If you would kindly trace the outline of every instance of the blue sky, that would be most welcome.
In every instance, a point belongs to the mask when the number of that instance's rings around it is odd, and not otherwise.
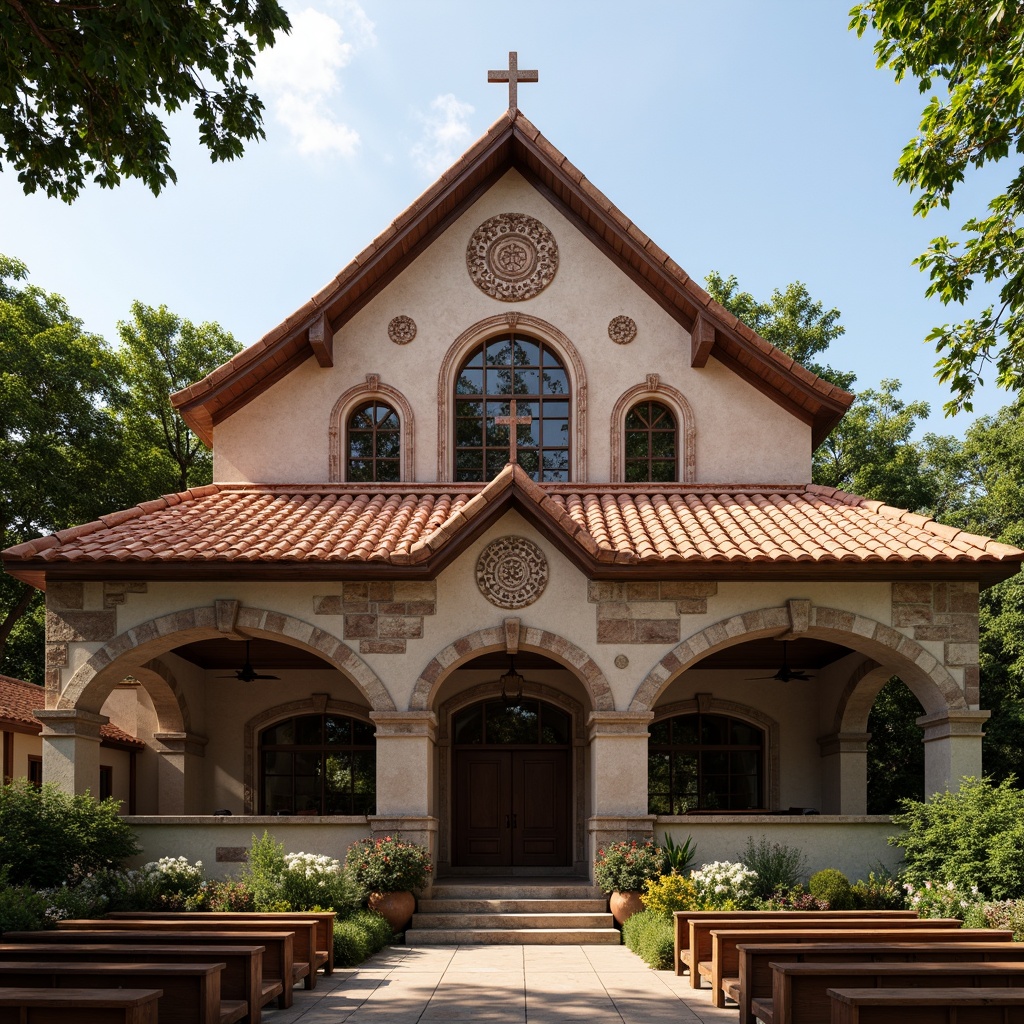
[[[909,263],[940,231],[953,231],[1010,177],[1006,167],[967,182],[951,213],[913,218],[911,193],[891,180],[901,149],[914,132],[923,101],[914,83],[894,84],[890,72],[875,69],[871,42],[848,31],[848,0],[685,0],[631,3],[573,0],[484,4],[454,0],[318,0],[288,4],[295,30],[259,62],[257,85],[266,105],[267,138],[232,164],[210,164],[188,113],[172,117],[172,157],[179,183],[157,198],[134,182],[111,191],[89,188],[74,205],[21,193],[14,172],[0,174],[0,250],[27,262],[33,282],[64,295],[88,328],[112,340],[133,299],[168,307],[193,321],[215,320],[249,345],[313,295],[503,113],[507,88],[486,82],[487,69],[506,67],[508,50],[518,50],[520,68],[539,68],[540,83],[520,86],[519,107],[558,148],[698,281],[712,269],[732,274],[759,299],[799,278],[816,298],[840,309],[847,333],[828,353],[832,366],[856,371],[858,388],[874,387],[883,376],[902,379],[904,397],[931,403],[930,430],[961,434],[973,417],[942,418],[947,391],[932,378],[934,351],[922,341],[933,326],[961,314],[924,298],[925,278]],[[994,412],[1009,396],[989,384],[975,399],[975,415]]]

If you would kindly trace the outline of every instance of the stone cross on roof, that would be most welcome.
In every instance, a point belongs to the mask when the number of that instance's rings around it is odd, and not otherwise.
[[[509,401],[510,411],[508,416],[494,416],[494,424],[509,426],[509,455],[508,462],[515,465],[518,461],[517,440],[518,426],[532,424],[534,418],[528,414],[521,416],[517,415],[517,400],[513,398]]]
[[[539,70],[518,70],[518,64],[517,51],[509,51],[509,65],[508,70],[488,70],[488,83],[495,83],[507,82],[509,90],[509,110],[517,110],[517,85],[519,81],[530,83],[539,82]]]

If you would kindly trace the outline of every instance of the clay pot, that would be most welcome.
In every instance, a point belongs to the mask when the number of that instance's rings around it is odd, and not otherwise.
[[[390,924],[395,933],[403,931],[410,921],[415,910],[415,898],[410,891],[396,891],[383,893],[372,893],[368,898],[369,909],[381,914]]]
[[[626,920],[634,914],[645,910],[641,891],[613,891],[609,897],[610,910],[616,923],[621,926]]]

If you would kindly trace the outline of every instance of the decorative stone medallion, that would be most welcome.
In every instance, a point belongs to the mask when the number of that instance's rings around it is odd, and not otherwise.
[[[515,609],[524,607],[536,601],[544,591],[548,580],[548,563],[542,551],[528,539],[516,536],[507,536],[494,541],[483,550],[476,565],[476,580],[481,593],[493,604],[500,608]]]
[[[417,332],[416,324],[410,316],[400,315],[393,318],[388,324],[388,335],[391,341],[400,345],[407,344],[413,340]]]
[[[620,654],[615,657],[614,663],[617,669],[623,670],[629,666],[629,658],[624,654]]]
[[[550,284],[556,273],[559,259],[557,243],[549,229],[534,217],[519,213],[502,213],[490,218],[478,227],[471,237],[466,251],[467,269],[475,285],[491,297],[508,302],[523,301],[534,297]]]
[[[623,345],[628,344],[635,339],[637,332],[637,325],[633,319],[624,315],[615,316],[609,323],[608,328],[609,337],[616,343]]]

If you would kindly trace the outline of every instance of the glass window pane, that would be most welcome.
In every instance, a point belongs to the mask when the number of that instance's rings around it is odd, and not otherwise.
[[[564,712],[547,704],[541,704],[540,708],[541,714],[541,731],[540,742],[547,744],[565,744],[569,743],[571,721],[570,716]]]
[[[352,725],[352,741],[355,746],[375,746],[375,726],[371,723],[354,718],[350,720]]]
[[[550,369],[545,368],[543,372],[543,394],[562,395],[568,395],[569,391],[567,374],[564,370]]]
[[[543,444],[546,446],[565,446],[568,442],[568,421],[560,419],[549,419],[545,418],[543,422],[543,432],[542,430]]]
[[[515,349],[514,360],[517,365],[534,366],[539,366],[539,345],[533,340],[523,336],[516,336],[514,346]]]
[[[673,458],[676,452],[675,439],[675,433],[672,431],[656,432],[651,433],[651,451],[653,456],[661,458]]]
[[[635,429],[642,430],[646,432],[648,425],[645,413],[646,411],[645,406],[634,406],[627,414],[625,421],[625,425],[626,429]]]
[[[309,715],[296,718],[296,743],[300,745],[320,745],[322,741],[322,717],[318,715]]]
[[[672,814],[670,796],[658,794],[650,793],[648,798],[649,802],[648,813],[658,815],[665,815]]]
[[[647,482],[649,474],[649,465],[647,460],[639,462],[627,462],[625,476],[626,482]]]
[[[292,782],[291,775],[287,776],[265,776],[264,781],[262,811],[266,814],[275,814],[279,812],[293,812]]]
[[[754,726],[734,719],[731,723],[731,743],[738,745],[750,745],[761,746],[763,733]]]
[[[364,460],[353,460],[349,462],[348,477],[351,482],[373,482],[373,465],[372,461]]]
[[[665,429],[674,429],[675,425],[675,420],[671,411],[665,406],[659,403],[651,402],[649,408],[649,417],[652,428]]]
[[[517,462],[530,477],[535,480],[538,478],[538,473],[540,461],[539,456],[536,450],[525,450],[520,449],[517,453]]]
[[[376,479],[379,482],[398,482],[400,479],[400,462],[397,460],[381,460],[377,462]]]
[[[698,743],[699,715],[685,715],[672,719],[672,739],[674,744],[681,745],[692,745]]]
[[[514,389],[516,394],[535,395],[539,394],[540,371],[536,369],[519,369],[515,371],[514,380]]]
[[[509,460],[509,452],[507,448],[487,452],[486,463],[486,478],[490,480],[494,479],[502,470]]]
[[[324,741],[326,745],[346,745],[352,742],[351,729],[352,720],[345,716],[327,715],[324,722],[325,736]]]
[[[479,705],[460,711],[455,717],[453,723],[453,742],[457,744],[468,743],[478,744],[483,742],[483,708]]]
[[[670,741],[670,719],[664,719],[650,725],[649,730],[650,736],[649,745],[668,745]]]
[[[296,778],[303,776],[319,776],[321,773],[321,764],[322,756],[319,751],[314,752],[297,752],[294,756],[294,770]]]
[[[674,460],[671,461],[667,460],[660,461],[656,460],[650,464],[650,479],[654,482],[671,482],[676,480],[676,465]]]
[[[485,742],[489,744],[537,744],[539,737],[539,707],[536,701],[522,700],[509,705],[502,702],[488,702],[485,711],[486,717]]]
[[[650,793],[669,793],[671,789],[670,755],[666,753],[660,753],[648,752],[648,787]]]
[[[477,369],[463,368],[458,377],[456,384],[456,394],[481,394],[483,391],[483,369]]]
[[[487,345],[486,359],[488,366],[511,367],[511,342],[507,335],[490,341]]]
[[[354,432],[349,434],[349,456],[354,459],[363,458],[370,458],[373,454],[373,437],[372,433]]]
[[[378,433],[376,455],[378,459],[398,459],[400,452],[400,441],[399,434],[385,433]]]
[[[701,719],[701,743],[706,744],[723,744],[728,742],[729,728],[729,723],[727,719],[721,716],[713,715],[703,715]]]
[[[731,770],[734,775],[748,775],[752,776],[757,774],[760,757],[759,753],[755,751],[736,751],[731,754]]]
[[[625,451],[627,459],[647,459],[649,452],[649,446],[650,436],[647,432],[633,431],[628,431],[625,436]]]
[[[264,746],[277,745],[286,745],[295,743],[295,719],[293,718],[282,722],[265,731],[262,735],[262,742]]]
[[[349,425],[349,430],[372,430],[374,423],[371,406],[362,406],[353,412],[350,418]]]
[[[264,751],[263,760],[264,774],[277,776],[286,775],[291,776],[293,768],[293,754],[289,752],[277,751]]]
[[[704,775],[728,775],[729,769],[729,759],[730,755],[726,752],[704,752],[701,757],[701,768]]]

